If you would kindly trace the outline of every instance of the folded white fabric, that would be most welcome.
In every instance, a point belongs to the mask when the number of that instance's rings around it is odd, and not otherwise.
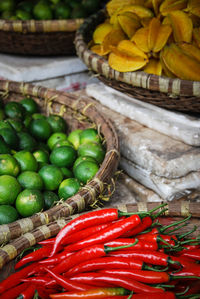
[[[79,58],[75,56],[70,56],[48,57],[32,57],[20,56],[14,55],[0,54],[0,77],[6,79],[21,82],[19,81],[30,82],[42,80],[64,76],[77,73],[83,72],[87,70],[87,68],[83,62]]]
[[[104,105],[117,112],[125,116],[161,133],[169,136],[175,139],[194,146],[200,146],[200,118],[192,117],[182,113],[174,112],[166,110],[150,104],[135,99],[120,92],[119,92],[112,88],[108,87],[102,83],[87,85],[86,91],[89,96],[92,96],[99,101]]]
[[[133,178],[141,184],[154,191],[162,198],[165,200],[170,201],[176,198],[176,199],[191,193],[194,190],[200,190],[200,172],[192,172],[182,177],[174,179],[169,179],[155,175],[135,164],[129,160],[128,160],[123,157],[121,157],[120,161],[120,165],[123,170],[125,170],[128,175]]]
[[[121,157],[120,164],[121,169],[125,170],[127,174],[146,188],[153,190],[155,193],[155,199],[161,198],[165,200],[172,200],[186,195],[187,196],[195,190],[200,190],[200,147],[189,145],[173,138],[146,127],[138,122],[132,120],[128,117],[97,103],[98,108],[110,118],[114,124],[119,137]],[[101,92],[98,85],[98,93],[96,88],[92,89],[97,85],[88,85],[86,89],[87,94],[98,100],[99,100]],[[104,95],[104,102],[109,101],[110,95],[107,91]],[[137,108],[130,105],[127,109],[137,112]],[[117,105],[113,104],[113,109],[116,109]],[[120,105],[123,107],[123,101]],[[144,119],[146,117],[145,113],[143,117]],[[110,105],[113,103],[110,100]],[[125,102],[124,107],[127,107]]]

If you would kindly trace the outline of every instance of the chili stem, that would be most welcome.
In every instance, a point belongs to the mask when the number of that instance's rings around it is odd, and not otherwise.
[[[105,245],[105,247],[104,245],[106,253],[109,252],[116,251],[114,250],[119,250],[124,248],[128,248],[136,245],[139,241],[137,238],[134,243],[127,245],[115,247],[110,247]]]
[[[191,218],[192,216],[193,215],[189,215],[188,217],[184,219],[173,223],[162,227],[161,230],[161,232],[163,232],[167,229],[171,227],[175,226],[179,224],[181,224],[185,222]]]
[[[171,234],[171,233],[180,229],[183,227],[184,227],[189,224],[185,223],[183,224],[179,226],[178,226],[172,230],[167,231],[167,234]],[[179,236],[178,237],[179,239]]]
[[[196,231],[197,227],[196,224],[193,229],[190,231],[179,236],[179,239],[183,239],[184,238],[190,234]]]

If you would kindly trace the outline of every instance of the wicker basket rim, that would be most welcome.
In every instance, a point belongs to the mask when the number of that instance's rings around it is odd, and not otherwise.
[[[28,33],[47,32],[71,32],[76,31],[79,27],[84,21],[84,19],[82,18],[76,18],[78,19],[57,20],[6,20],[0,19],[0,30],[8,32]]]
[[[102,75],[108,79],[113,79],[119,82],[123,82],[135,87],[141,87],[145,89],[167,93],[173,95],[178,95],[191,96],[200,97],[200,81],[184,80],[177,78],[172,78],[150,74],[146,73],[142,71],[126,72],[120,72],[116,71],[109,66],[108,61],[104,58],[93,52],[89,49],[84,37],[85,31],[89,32],[88,29],[93,28],[94,22],[96,22],[105,15],[105,10],[102,10],[97,13],[91,16],[86,20],[83,23],[79,28],[76,33],[75,40],[75,45],[78,56],[82,59],[87,66],[98,74]]]

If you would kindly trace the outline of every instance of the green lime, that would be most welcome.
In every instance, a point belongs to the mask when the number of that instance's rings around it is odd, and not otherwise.
[[[85,184],[93,178],[99,169],[99,168],[98,164],[93,162],[88,161],[84,161],[80,163],[76,166],[76,167],[74,171],[74,176],[81,182]]]
[[[35,150],[37,146],[37,142],[36,141],[29,133],[25,132],[20,132],[17,134],[19,138],[19,150],[26,150],[31,152]]]
[[[46,121],[46,116],[40,113],[34,113],[33,115],[32,113],[32,118],[35,119],[45,119]]]
[[[6,120],[16,132],[20,132],[24,129],[24,125],[23,124],[19,119],[11,118],[7,118]]]
[[[33,9],[33,13],[34,17],[38,20],[49,20],[53,18],[52,10],[51,9],[49,5],[45,3],[39,2],[39,3],[35,5]]]
[[[75,150],[75,149],[70,146],[62,146],[60,147],[54,148],[50,155],[50,159],[51,163],[59,167],[71,167],[73,164],[76,158],[77,154]]]
[[[58,2],[54,8],[55,18],[58,19],[67,19],[69,18],[71,13],[71,9],[67,4],[60,2],[59,3]]]
[[[20,101],[21,105],[25,108],[25,110],[31,114],[37,113],[38,109],[38,106],[36,102],[31,98],[25,98]]]
[[[37,161],[38,162],[45,163],[49,163],[49,155],[47,151],[40,149],[39,149],[35,151],[34,150],[33,154],[35,158]]]
[[[21,104],[17,102],[11,101],[12,102],[8,102],[5,106],[5,112],[6,116],[10,118],[14,118],[23,119],[25,115],[25,110],[23,106]]]
[[[73,165],[73,173],[74,171],[77,166],[78,165],[82,162],[84,161],[88,161],[93,162],[97,164],[98,164],[96,160],[94,158],[87,156],[79,156],[75,161]]]
[[[100,143],[100,138],[97,131],[96,130],[92,128],[88,128],[88,129],[83,130],[80,135],[80,144],[86,143],[89,142],[95,142]]]
[[[0,3],[0,11],[12,11],[14,9],[15,5],[15,0],[1,0]]]
[[[77,179],[73,178],[69,178],[64,180],[63,180],[59,187],[58,192],[59,198],[61,198],[65,200],[70,197],[77,193],[80,187],[80,185]]]
[[[73,146],[67,139],[65,140],[61,140],[56,143],[53,147],[53,149],[61,146],[69,146],[73,147]]]
[[[20,174],[17,178],[18,182],[19,182],[23,189],[29,189],[42,190],[43,188],[43,181],[41,177],[37,172],[29,171],[25,171],[21,173]]]
[[[6,120],[0,120],[0,129],[8,128],[11,129],[13,128],[9,121],[7,120],[9,119],[4,119]]]
[[[15,177],[8,175],[3,175],[1,176],[0,177],[0,204],[12,204],[14,203],[17,196],[21,190],[21,187],[19,183]]]
[[[38,145],[38,150],[46,151],[48,154],[50,150],[47,144],[43,142],[39,142]]]
[[[3,120],[5,118],[5,114],[3,109],[0,109],[0,120]]]
[[[26,113],[23,123],[26,129],[27,128],[28,128],[30,124],[33,119],[31,114],[27,113]]]
[[[10,175],[15,177],[19,174],[20,170],[20,166],[16,159],[11,155],[9,154],[0,154],[0,175]]]
[[[104,160],[105,152],[105,151],[99,143],[91,142],[87,142],[89,143],[85,143],[79,146],[78,151],[78,155],[81,156],[89,156],[94,158],[99,164]]]
[[[58,115],[51,115],[47,117],[47,121],[48,121],[52,129],[53,133],[57,132],[61,132],[66,133],[67,127],[66,121],[60,116]]]
[[[17,135],[15,130],[11,128],[3,128],[1,129],[0,130],[0,134],[3,138],[5,142],[10,148],[17,149],[18,147],[19,141],[19,137]]]
[[[17,9],[15,13],[16,13],[16,17],[20,20],[30,20],[31,18],[31,14],[28,12],[21,9]]]
[[[21,171],[37,171],[38,167],[38,164],[35,158],[31,152],[24,150],[20,151],[19,151],[14,154],[14,158],[18,161],[19,165],[20,165]]]
[[[0,136],[0,154],[9,154],[11,151],[9,147],[5,142],[2,136]]]
[[[29,127],[30,132],[35,138],[43,141],[47,140],[50,136],[52,132],[51,128],[49,124],[46,119],[33,119],[30,124]]]
[[[77,149],[78,149],[78,148],[80,144],[80,133],[83,131],[80,129],[78,129],[73,131],[69,134],[68,139],[68,141],[73,144],[74,148]]]
[[[51,191],[45,191],[43,194],[44,202],[44,206],[45,210],[48,209],[50,209],[55,203],[59,201],[59,198],[56,193],[55,193]]]
[[[49,138],[47,141],[47,143],[50,149],[52,150],[54,146],[56,143],[61,141],[62,140],[67,140],[67,135],[65,133],[61,132],[56,132],[58,133],[53,133]]]
[[[65,167],[61,167],[60,169],[61,169],[64,179],[70,178],[74,177],[73,172],[69,169]]]
[[[25,189],[17,196],[16,203],[16,208],[19,214],[23,217],[27,217],[31,216],[36,213],[40,212],[44,207],[44,201],[42,193],[38,190],[30,189]]]
[[[15,221],[19,218],[19,215],[16,209],[13,207],[9,205],[1,205],[0,208],[0,225],[2,224],[6,224],[11,223]]]
[[[39,174],[42,178],[45,186],[45,190],[49,190],[52,191],[56,190],[59,186],[63,179],[63,175],[62,172],[57,166],[53,165],[45,165],[39,170]]]

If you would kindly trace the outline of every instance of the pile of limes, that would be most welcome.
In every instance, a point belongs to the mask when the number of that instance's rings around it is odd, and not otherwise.
[[[0,0],[0,13],[2,19],[23,20],[28,20],[32,19],[41,20],[62,19],[85,18],[91,14],[95,12],[101,8],[102,1],[98,0],[40,0],[36,1],[32,0],[22,0],[18,1],[14,0]]]
[[[18,102],[12,101],[8,102],[4,105],[2,101],[0,103],[0,224],[10,223],[21,217],[27,217],[43,210],[48,209],[61,199],[65,200],[78,192],[80,188],[93,178],[99,169],[100,165],[104,159],[105,151],[101,141],[101,137],[95,129],[89,128],[84,130],[78,129],[73,131],[67,136],[67,124],[63,117],[53,114],[46,116],[40,113],[37,103],[31,98],[25,98]]]

